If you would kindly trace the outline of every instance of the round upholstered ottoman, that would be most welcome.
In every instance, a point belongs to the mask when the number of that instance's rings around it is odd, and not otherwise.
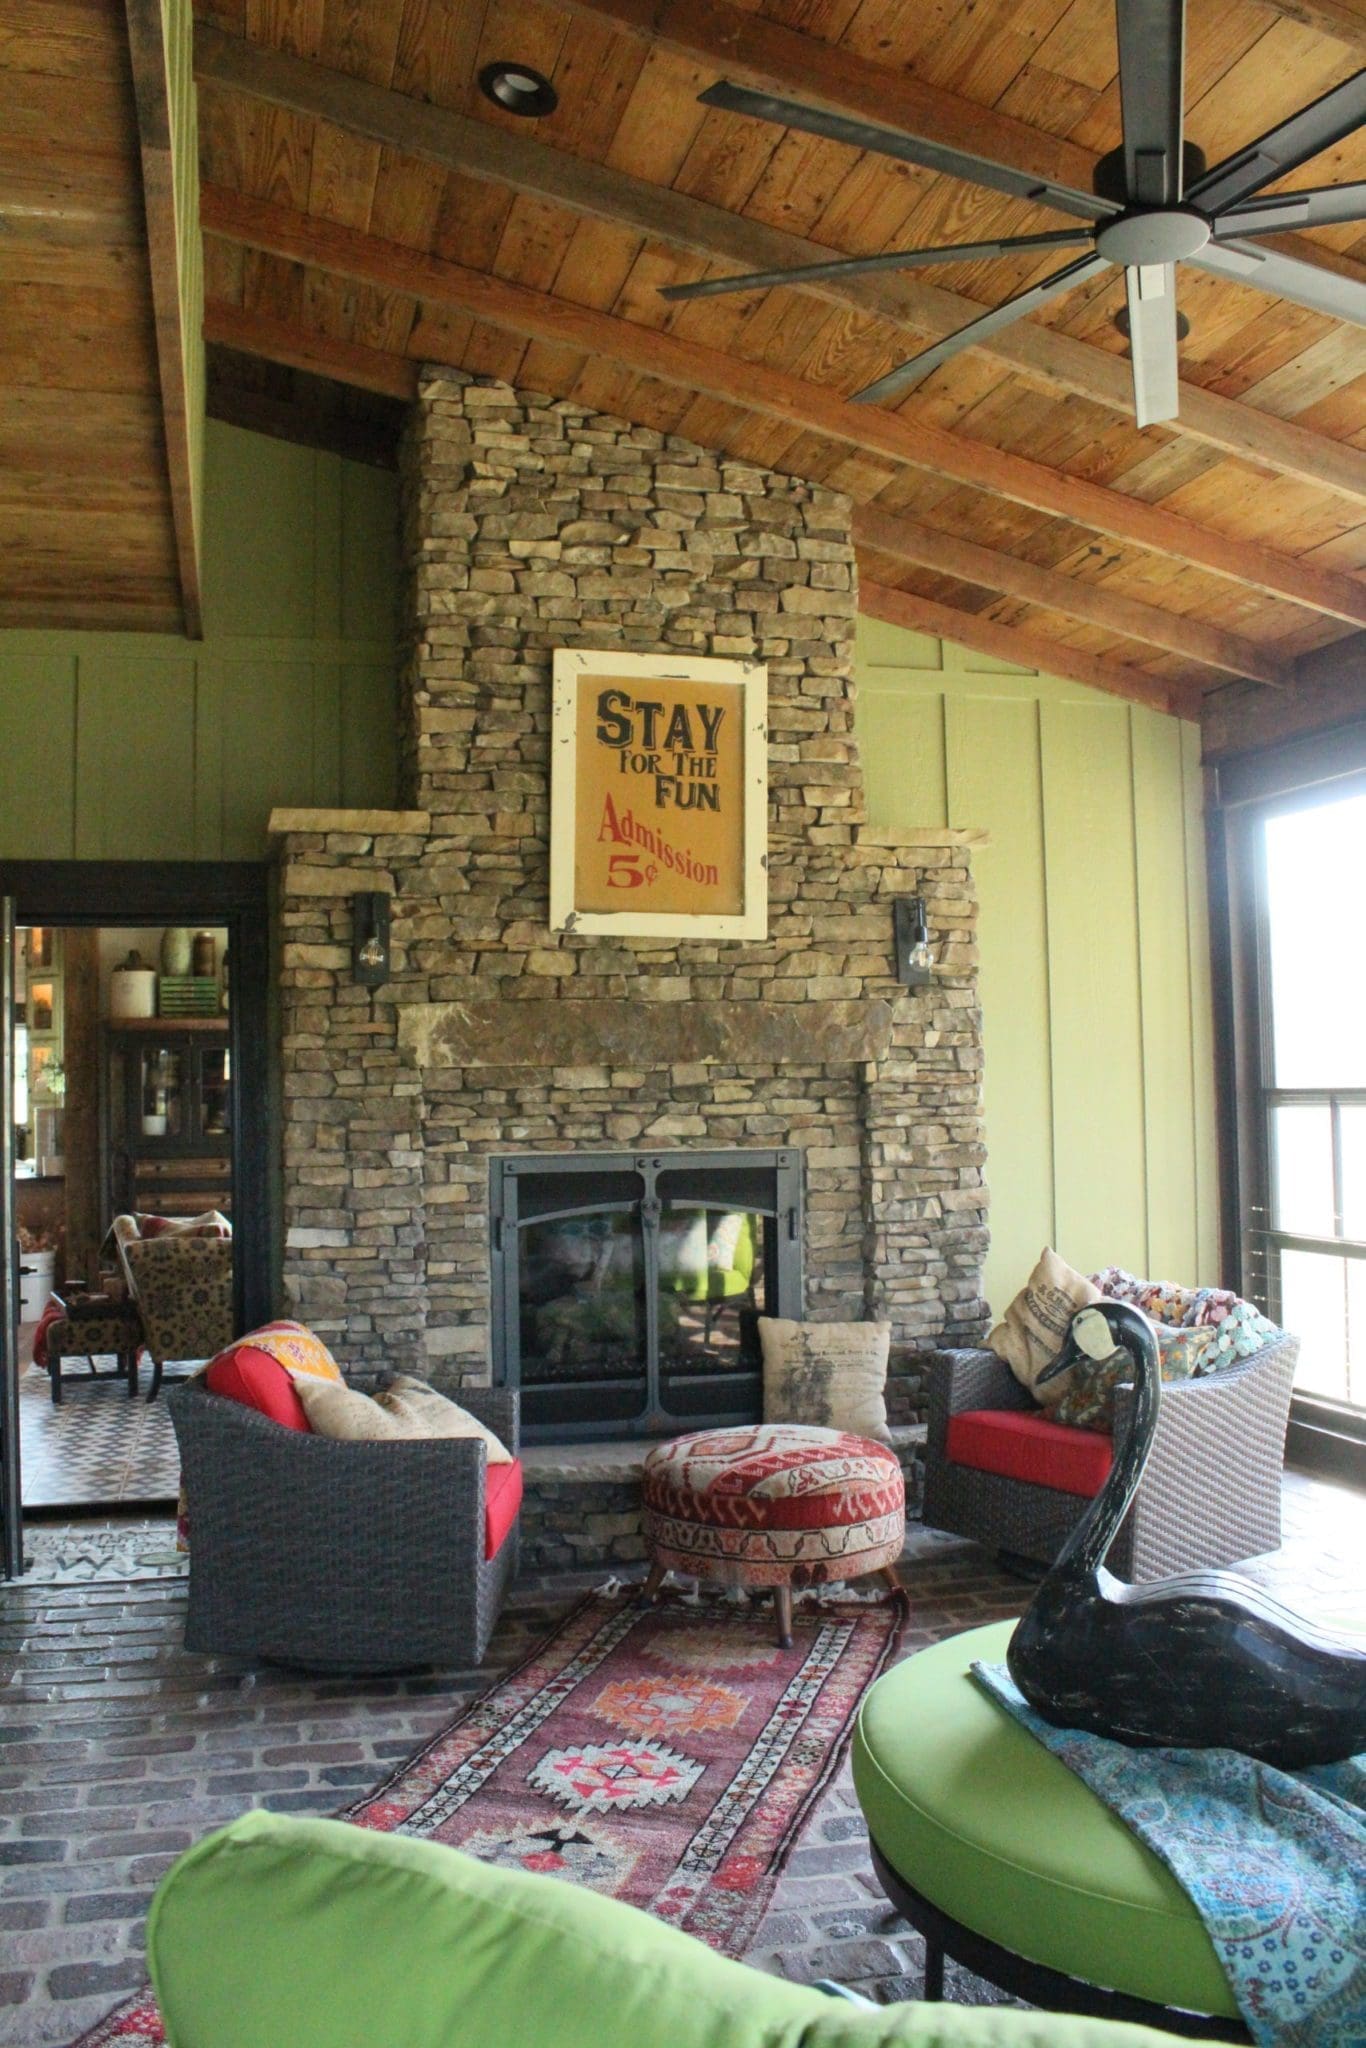
[[[926,1936],[926,1997],[940,1997],[944,1954],[1035,2005],[1135,2021],[1208,2040],[1247,2041],[1229,1985],[1197,1910],[1172,1874],[1072,1771],[980,1689],[971,1676],[971,1663],[1002,1664],[1014,1624],[1006,1621],[958,1634],[904,1660],[871,1686],[861,1706],[853,1743],[854,1784],[872,1839],[875,1864],[889,1898]]]
[[[790,1647],[792,1587],[882,1572],[896,1587],[894,1567],[904,1543],[904,1484],[896,1454],[881,1444],[838,1430],[784,1423],[697,1432],[653,1448],[644,1462],[643,1493],[645,1535],[652,1562],[645,1592],[652,1596],[669,1569],[754,1590],[774,1590],[780,1644]]]

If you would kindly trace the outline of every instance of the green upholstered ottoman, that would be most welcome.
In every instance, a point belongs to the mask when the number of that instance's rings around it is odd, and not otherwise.
[[[1002,1623],[953,1636],[897,1665],[871,1688],[860,1711],[852,1750],[855,1783],[888,1894],[927,1936],[927,1995],[938,1996],[945,1952],[1015,1994],[1052,2009],[1117,2014],[1208,2038],[1248,2040],[1221,1965],[1194,1907],[1170,1873],[1073,1773],[982,1692],[970,1675],[971,1662],[1003,1663],[1014,1623]],[[1192,2025],[1183,2015],[1211,2015]]]

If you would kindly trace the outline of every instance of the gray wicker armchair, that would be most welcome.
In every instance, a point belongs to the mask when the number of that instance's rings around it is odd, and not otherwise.
[[[1287,1334],[1235,1366],[1211,1376],[1163,1385],[1158,1427],[1138,1495],[1109,1555],[1109,1567],[1124,1580],[1141,1581],[1188,1569],[1227,1565],[1280,1546],[1281,1483],[1285,1435],[1299,1340]],[[985,1349],[926,1353],[929,1403],[923,1518],[926,1524],[1041,1563],[1050,1563],[1089,1504],[1087,1497],[953,1463],[946,1454],[949,1416],[987,1409],[1033,1410],[1037,1406],[1003,1361]],[[1129,1428],[1133,1390],[1121,1386],[1116,1396],[1115,1437]]]
[[[476,1439],[341,1442],[285,1428],[246,1406],[212,1393],[197,1379],[166,1394],[180,1450],[190,1525],[190,1567],[185,1646],[200,1652],[258,1658],[320,1670],[366,1672],[434,1664],[471,1670],[481,1659],[517,1563],[518,1533],[515,1525],[492,1559],[485,1560],[485,1451]],[[459,1399],[517,1454],[520,1399],[514,1390],[465,1389]]]

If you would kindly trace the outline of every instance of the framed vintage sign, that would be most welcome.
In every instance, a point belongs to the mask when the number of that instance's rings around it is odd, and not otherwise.
[[[641,656],[576,649],[555,650],[552,742],[550,903],[552,929],[640,936],[748,939],[766,937],[767,676],[762,664],[678,655]]]

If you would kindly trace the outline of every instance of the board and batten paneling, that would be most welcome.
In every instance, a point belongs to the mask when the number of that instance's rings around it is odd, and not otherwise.
[[[397,480],[391,473],[211,421],[207,429],[204,516],[204,639],[132,633],[0,631],[0,857],[15,859],[257,859],[267,852],[266,820],[275,805],[386,807],[395,802],[397,779]]]
[[[990,842],[973,853],[980,898],[980,979],[985,1051],[985,1102],[992,1244],[984,1284],[995,1314],[1003,1311],[1047,1242],[1084,1272],[1115,1262],[1147,1275],[1211,1285],[1219,1280],[1212,1033],[1198,729],[1177,719],[868,618],[859,625],[857,725],[871,822],[879,827],[986,827]]]

